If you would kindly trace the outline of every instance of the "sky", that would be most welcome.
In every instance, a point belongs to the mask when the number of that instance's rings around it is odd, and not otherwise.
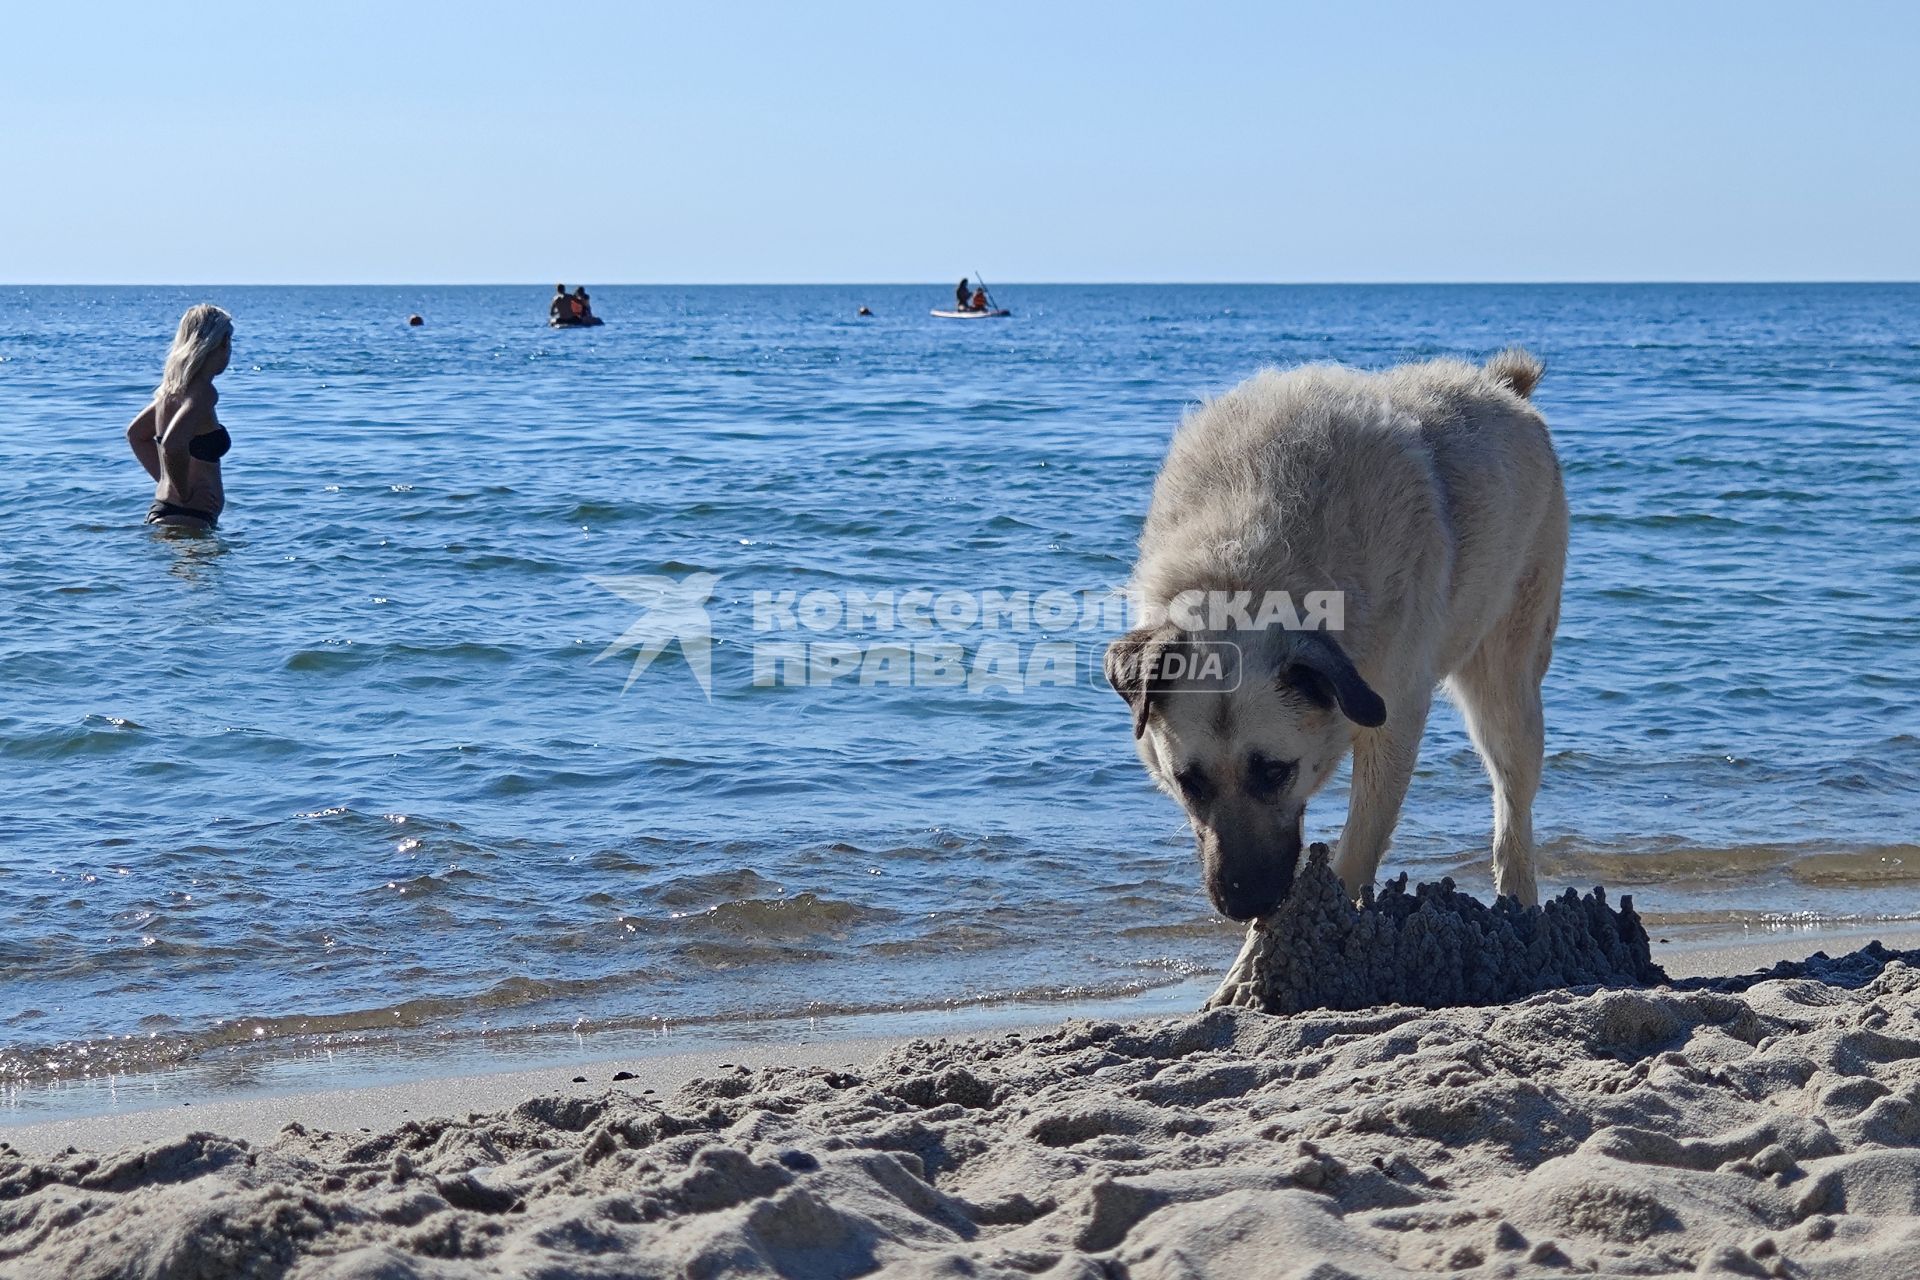
[[[1866,2],[1352,3],[1017,3],[567,3],[88,4],[10,6],[1,40],[0,283],[939,282],[977,270],[996,282],[1920,280],[1920,5]]]

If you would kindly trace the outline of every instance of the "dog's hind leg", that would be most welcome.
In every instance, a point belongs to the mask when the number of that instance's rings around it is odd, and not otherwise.
[[[1448,682],[1450,691],[1463,713],[1471,737],[1493,783],[1492,865],[1496,893],[1516,897],[1524,906],[1538,903],[1531,810],[1538,790],[1543,765],[1544,725],[1540,687],[1549,663],[1558,613],[1560,580],[1556,570],[1537,572],[1524,581],[1508,614]]]
[[[1378,729],[1363,731],[1354,746],[1348,817],[1336,846],[1332,866],[1351,896],[1358,897],[1362,888],[1372,882],[1394,831],[1414,771],[1430,708],[1430,689],[1388,697],[1389,721]]]

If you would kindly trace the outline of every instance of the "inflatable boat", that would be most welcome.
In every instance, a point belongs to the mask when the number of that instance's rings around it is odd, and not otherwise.
[[[963,319],[996,318],[1010,316],[1010,311],[1003,309],[964,310],[934,309],[930,313],[933,317]]]
[[[549,320],[550,327],[559,328],[590,327],[598,326],[603,323],[602,318],[595,316],[590,316],[583,318],[553,318]]]

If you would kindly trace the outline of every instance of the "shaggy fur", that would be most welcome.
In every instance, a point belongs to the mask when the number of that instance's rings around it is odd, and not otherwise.
[[[1544,419],[1527,399],[1542,372],[1538,360],[1516,348],[1480,367],[1443,359],[1372,374],[1332,365],[1263,372],[1192,413],[1175,435],[1154,489],[1132,585],[1150,620],[1108,651],[1108,679],[1133,708],[1139,755],[1156,782],[1184,805],[1194,825],[1209,892],[1222,912],[1241,920],[1267,914],[1287,895],[1300,851],[1303,808],[1350,748],[1354,753],[1352,798],[1333,866],[1352,895],[1372,881],[1402,807],[1437,682],[1445,680],[1494,783],[1493,864],[1497,892],[1537,903],[1531,816],[1542,760],[1541,688],[1557,623],[1569,521],[1559,467]],[[1343,593],[1344,630],[1194,631],[1162,616],[1182,591]],[[1226,682],[1169,674],[1169,657],[1222,642],[1236,645],[1242,666]]]

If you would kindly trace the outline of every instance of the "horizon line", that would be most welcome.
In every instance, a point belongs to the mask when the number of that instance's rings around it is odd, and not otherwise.
[[[1917,279],[1852,277],[1838,278],[1794,278],[1765,279],[1701,278],[1696,279],[1430,280],[1099,280],[1003,281],[998,288],[1108,287],[1164,288],[1173,287],[1381,288],[1664,286],[1920,285]],[[73,288],[547,288],[544,281],[238,281],[216,282],[168,281],[41,281],[0,282],[0,289]],[[947,287],[940,281],[751,281],[632,280],[595,282],[597,288],[908,288]]]

